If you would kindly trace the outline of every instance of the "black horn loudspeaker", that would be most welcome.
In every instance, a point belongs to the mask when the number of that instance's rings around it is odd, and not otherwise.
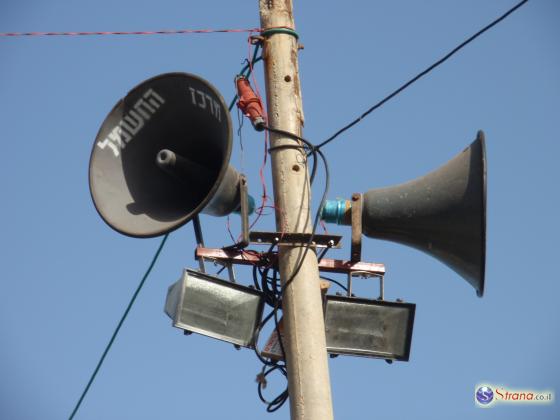
[[[486,227],[486,162],[484,133],[479,131],[476,139],[471,145],[438,169],[414,180],[395,186],[370,190],[362,195],[362,227],[364,235],[373,238],[388,240],[414,247],[436,258],[458,273],[474,287],[480,298],[484,291]],[[351,202],[344,200],[328,201],[323,212],[323,217],[326,221],[347,224],[351,223]]]
[[[240,176],[229,164],[232,145],[232,128],[230,114],[222,96],[213,86],[200,77],[185,73],[168,73],[146,80],[134,88],[115,105],[102,124],[94,143],[89,166],[89,182],[92,199],[99,214],[108,225],[119,232],[134,237],[153,237],[169,232],[185,224],[201,212],[218,216],[227,215],[240,207],[239,187]]]

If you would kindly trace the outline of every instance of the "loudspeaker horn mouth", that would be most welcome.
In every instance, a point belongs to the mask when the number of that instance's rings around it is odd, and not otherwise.
[[[205,80],[195,75],[186,73],[165,73],[144,81],[128,92],[113,108],[102,123],[93,145],[89,168],[90,191],[96,209],[103,220],[118,232],[132,237],[147,238],[163,235],[181,227],[207,208],[210,203],[219,204],[219,211],[235,210],[239,205],[233,202],[236,185],[224,186],[224,179],[229,171],[229,163],[232,146],[232,130],[231,117],[226,103],[218,90]],[[224,192],[223,197],[217,197],[218,192]]]
[[[371,238],[392,241],[418,249],[438,259],[456,272],[471,284],[479,297],[483,297],[485,280],[486,228],[486,157],[484,132],[479,131],[473,143],[441,167],[423,176],[399,185],[369,190],[363,194],[362,215],[362,224],[363,234]],[[350,225],[352,201],[339,199],[326,202],[322,212],[322,219],[331,223]]]

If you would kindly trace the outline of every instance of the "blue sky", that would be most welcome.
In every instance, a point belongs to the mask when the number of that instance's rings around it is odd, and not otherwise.
[[[414,179],[446,162],[473,140],[478,129],[486,130],[488,166],[488,212],[486,292],[479,300],[470,285],[437,261],[417,251],[395,244],[365,239],[362,259],[387,265],[386,299],[402,298],[417,305],[410,361],[389,365],[380,360],[342,357],[329,361],[335,416],[341,419],[385,418],[490,419],[559,418],[560,406],[497,406],[483,411],[474,405],[474,386],[484,382],[513,388],[560,391],[558,276],[558,222],[560,55],[559,4],[553,0],[533,1],[324,149],[331,167],[331,198]],[[119,98],[144,79],[173,70],[198,74],[217,87],[228,102],[234,93],[232,80],[248,53],[246,34],[0,38],[1,205],[0,350],[0,419],[58,419],[68,417],[161,239],[133,239],[115,233],[99,218],[90,199],[87,178],[89,156],[98,127]],[[299,54],[307,139],[318,143],[514,4],[506,0],[465,2],[434,0],[422,2],[407,1],[295,2],[296,25],[305,49]],[[81,419],[161,419],[290,418],[288,405],[270,415],[257,397],[255,379],[261,367],[251,350],[235,351],[231,345],[200,336],[182,336],[162,311],[167,289],[186,267],[195,268],[193,228],[189,225],[173,233],[76,418]],[[247,28],[259,26],[257,2],[105,1],[5,1],[0,6],[0,31],[121,31],[196,28]],[[239,138],[235,136],[231,163],[247,174],[252,194],[258,196],[263,137],[244,123],[242,160]],[[229,244],[225,220],[202,216],[206,244],[217,247]],[[332,232],[344,235],[345,247],[330,256],[347,258],[350,229],[331,227]],[[375,296],[377,284],[364,280],[355,290],[361,297]],[[267,389],[271,398],[283,389],[283,378],[274,378]],[[271,215],[258,225],[261,230],[274,229]],[[314,206],[321,193],[319,176],[314,192]],[[250,272],[239,269],[240,280],[248,282]],[[255,70],[262,89],[262,66]]]

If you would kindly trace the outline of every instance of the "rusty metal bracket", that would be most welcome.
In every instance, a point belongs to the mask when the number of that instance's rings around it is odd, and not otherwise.
[[[240,211],[242,226],[242,238],[239,244],[242,248],[248,246],[249,242],[249,198],[247,182],[246,176],[242,174],[239,186],[240,190],[240,195],[241,207]]]
[[[352,196],[351,215],[351,254],[350,258],[352,262],[361,260],[362,238],[362,194],[358,193],[354,193]]]
[[[202,230],[199,217],[198,214],[193,218],[193,227],[197,244],[197,248],[204,248],[204,242],[203,237]],[[199,266],[199,271],[203,273],[206,273],[204,258],[200,258],[199,260],[198,258]]]
[[[310,233],[292,233],[270,232],[265,232],[253,231],[249,233],[249,239],[251,243],[260,244],[273,244],[294,246],[303,245],[307,245],[311,239],[312,239],[311,246],[319,248],[340,248],[342,236],[336,235],[314,234],[312,238]]]
[[[243,249],[249,245],[249,197],[247,184],[247,180],[245,175],[241,174],[240,177],[239,187],[240,199],[240,206],[241,228],[241,239],[236,243],[232,245],[224,247],[224,249]]]
[[[197,247],[195,253],[195,259],[199,260],[201,258],[210,260],[214,260],[221,264],[229,263],[243,265],[259,265],[263,264],[263,256],[267,255],[266,264],[271,264],[276,267],[278,263],[277,258],[277,253],[273,252],[264,254],[253,250],[244,250]],[[373,276],[385,276],[385,266],[381,263],[374,263],[359,261],[340,260],[323,258],[319,263],[319,270],[324,272],[337,273],[357,273],[361,272]]]
[[[352,277],[354,276],[358,277],[359,276],[363,278],[378,277],[379,279],[380,294],[379,295],[378,300],[384,300],[384,276],[382,275],[373,274],[368,271],[354,270],[356,271],[349,272],[347,276],[347,296],[349,297],[353,296],[352,293]]]

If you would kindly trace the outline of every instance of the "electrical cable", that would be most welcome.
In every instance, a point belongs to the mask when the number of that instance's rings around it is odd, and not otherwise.
[[[258,337],[265,324],[273,317],[275,321],[275,329],[282,352],[285,356],[282,336],[280,332],[277,314],[280,307],[282,297],[286,289],[299,272],[311,247],[312,242],[328,193],[330,177],[327,159],[320,149],[321,148],[358,123],[364,118],[444,62],[479,36],[500,22],[528,1],[524,0],[459,45],[443,57],[373,106],[356,119],[316,146],[300,136],[278,129],[265,126],[265,130],[301,141],[308,150],[308,154],[313,156],[313,165],[310,177],[310,184],[312,184],[316,173],[317,154],[322,159],[325,170],[325,189],[313,225],[311,236],[293,271],[281,287],[279,294],[275,296],[273,309],[262,321],[255,331],[255,352],[263,364],[271,367],[263,373],[264,378],[272,372],[279,369],[286,376],[286,365],[273,361],[266,361],[261,355],[257,347]],[[262,381],[258,381],[258,397],[267,405],[267,412],[272,412],[277,410],[285,403],[289,396],[287,389],[271,401],[267,401],[262,394]],[[261,283],[269,296],[266,303],[270,304],[270,292],[267,287],[266,272],[261,274]],[[281,145],[269,148],[268,152],[285,148],[301,148],[301,145]],[[342,283],[330,278],[326,278],[346,291],[348,290]],[[254,272],[254,282],[258,283],[256,278],[257,268]]]
[[[252,59],[252,65],[246,58],[244,61],[246,64],[238,74],[238,76],[243,76],[247,78],[251,75],[253,68],[254,64],[255,64],[263,59],[262,56],[257,57],[258,51],[261,44],[257,44]],[[235,105],[238,98],[237,93],[233,98],[228,108],[230,112]]]
[[[341,134],[355,125],[372,112],[397,95],[419,79],[444,62],[469,43],[504,19],[528,1],[523,0],[499,18],[472,36],[435,63],[393,92],[368,110],[355,120],[340,130],[323,142],[316,146],[299,136],[282,130],[265,127],[267,131],[286,136],[304,143],[316,162],[317,154],[321,157],[325,167],[325,189],[313,226],[311,237],[289,278],[285,281],[281,288],[280,293],[271,312],[259,325],[256,332],[257,339],[261,329],[273,316],[275,321],[275,329],[282,352],[285,356],[282,337],[277,316],[282,296],[285,290],[298,274],[309,251],[327,196],[330,178],[327,160],[320,148],[329,143]],[[267,412],[276,411],[285,403],[289,396],[287,389],[272,401],[267,401],[262,394],[262,381],[258,382],[258,391],[260,399],[267,404]],[[272,365],[269,369],[263,372],[264,377],[278,369],[285,373],[285,364],[265,361],[260,354],[255,343],[255,351],[258,357],[268,365]],[[269,152],[283,148],[299,148],[299,145],[283,145],[269,148]],[[343,289],[347,291],[347,287],[333,279],[328,279]],[[312,183],[315,175],[315,165],[310,178]]]
[[[250,62],[248,58],[243,61],[246,63],[236,77],[236,78],[240,76],[248,78],[252,73],[254,64],[262,60],[262,56],[257,57],[259,50],[260,44],[257,44],[254,50],[253,55]],[[243,173],[244,159],[244,153],[242,139],[242,132],[243,120],[241,115],[241,119],[239,121],[239,126],[237,132],[240,141],[241,153],[241,169]],[[227,230],[232,242],[236,242],[231,231],[229,215],[227,217],[226,224]],[[229,105],[228,110],[231,112],[235,104],[239,97],[236,93]],[[238,107],[238,120],[240,115]],[[255,222],[253,222],[252,227]]]
[[[278,364],[276,361],[269,361],[264,358],[263,357],[257,347],[258,339],[263,328],[273,316],[272,310],[259,324],[256,328],[253,334],[253,338],[255,345],[253,349],[258,359],[265,365],[270,366],[274,366]]]
[[[288,137],[302,142],[304,146],[297,144],[286,144],[269,148],[268,152],[289,148],[302,148],[307,150],[307,156],[313,156],[313,164],[310,176],[310,184],[315,177],[317,168],[317,157],[321,158],[325,171],[325,186],[318,210],[314,218],[311,234],[296,262],[294,270],[278,291],[277,285],[278,281],[277,277],[278,271],[273,270],[272,291],[269,287],[268,268],[261,272],[261,285],[267,304],[273,307],[272,311],[263,319],[256,329],[254,334],[255,352],[260,361],[271,368],[263,372],[264,377],[276,370],[280,370],[286,376],[286,363],[272,360],[268,361],[262,357],[258,349],[258,338],[264,325],[274,318],[276,333],[282,354],[286,355],[278,318],[278,312],[281,307],[282,297],[286,289],[295,278],[301,269],[309,251],[312,247],[312,243],[329,190],[330,178],[328,163],[324,153],[305,138],[286,131],[265,126],[266,131]],[[258,391],[259,397],[267,406],[267,412],[277,411],[289,398],[288,388],[271,401],[266,400],[262,394],[262,382],[258,381]],[[258,283],[256,276],[259,268],[253,270],[254,282]],[[272,248],[267,253],[271,254]]]
[[[325,187],[319,207],[314,220],[312,232],[309,242],[309,246],[313,240],[313,236],[316,231],[324,205],[326,201],[328,193],[330,181],[330,174],[326,157],[320,149],[304,138],[295,134],[283,130],[264,126],[265,130],[301,141],[306,145],[309,150],[309,154],[314,156],[319,155],[319,156],[323,162],[325,170]],[[297,145],[281,145],[269,148],[269,152],[272,151],[283,148],[297,148],[302,147]],[[310,177],[310,184],[315,175],[316,167],[314,164]]]
[[[168,30],[146,31],[101,31],[87,32],[83,31],[75,32],[4,32],[0,33],[0,37],[27,37],[31,36],[35,37],[40,36],[94,36],[117,35],[166,35],[189,34],[231,33],[248,33],[263,32],[263,29],[259,28],[245,28],[241,29],[188,29]],[[277,29],[284,29],[282,26]]]
[[[244,123],[244,119],[240,109],[238,107],[237,109],[238,127],[237,131],[237,135],[239,140],[240,152],[240,169],[241,173],[245,173],[244,156],[245,151],[244,148],[243,142],[242,131]]]
[[[288,137],[303,142],[308,149],[310,154],[313,156],[313,163],[312,168],[310,174],[310,185],[312,185],[315,177],[316,173],[317,148],[311,143],[307,140],[301,137],[289,132],[279,129],[269,127],[265,125],[264,129],[267,131]],[[285,144],[283,145],[269,147],[268,152],[290,148],[294,149],[303,148],[303,147],[298,145],[292,144]]]
[[[262,393],[263,382],[259,380],[258,385],[258,394],[261,401],[267,404],[267,412],[271,413],[278,410],[285,403],[289,396],[288,387],[284,391],[271,401],[265,399]],[[280,365],[275,365],[267,369],[263,369],[262,376],[264,380],[270,373],[279,370],[286,378],[287,372],[285,367]]]
[[[310,151],[309,154],[313,155],[318,154],[321,158],[323,162],[325,170],[325,187],[318,210],[315,217],[310,237],[304,251],[303,256],[300,257],[295,269],[288,279],[284,283],[282,287],[282,294],[285,289],[293,280],[299,272],[313,241],[313,238],[324,206],[327,198],[330,181],[330,175],[327,160],[321,150],[320,150],[310,142],[302,137],[286,131],[265,126],[265,130],[301,141],[307,146]],[[301,147],[297,146],[283,145],[275,147],[269,149],[269,151],[281,148],[294,147]]]
[[[447,60],[460,50],[485,32],[503,20],[523,5],[529,1],[527,0],[523,0],[492,22],[467,39],[460,44],[440,59],[412,78],[366,111],[357,118],[339,130],[315,147],[321,148],[358,123],[372,112],[379,108],[391,99],[396,96],[404,90]]]
[[[308,252],[312,248],[312,244],[315,233],[326,201],[329,189],[330,179],[328,164],[326,159],[324,155],[321,150],[317,149],[315,150],[319,155],[322,158],[325,170],[325,186],[324,190],[319,207],[315,216],[311,234],[308,242],[305,246],[305,249],[302,256],[301,256],[296,264],[296,267],[293,271],[288,279],[283,283],[281,290],[281,296],[286,289],[296,277],[302,267]],[[274,308],[277,310],[279,308]]]
[[[68,420],[72,420],[80,407],[93,382],[116,338],[133,305],[135,302],[138,295],[143,287],[145,282],[152,270],[169,236],[169,232],[163,238],[148,268],[143,276],[132,297],[111,337],[111,338],[89,380]]]
[[[251,230],[257,223],[263,215],[264,207],[266,209],[268,198],[266,182],[264,172],[267,162],[268,149],[269,145],[268,134],[269,133],[265,132],[264,139],[264,154],[263,161],[259,169],[259,175],[262,188],[261,203],[257,210],[257,215],[250,225],[249,229]],[[262,106],[263,102],[257,80],[254,74],[248,73],[247,78],[249,81],[249,74],[251,76],[255,90],[255,94]],[[251,47],[255,45],[251,36],[250,35],[248,41],[249,51],[249,57],[250,55]],[[262,117],[265,122],[268,120],[266,110],[263,106],[262,111]],[[255,49],[262,48],[262,41],[259,40],[256,44]],[[251,72],[253,68],[253,63],[248,62]]]
[[[254,333],[254,350],[256,355],[263,364],[263,369],[257,380],[258,384],[257,390],[260,400],[267,405],[266,412],[273,412],[279,409],[287,400],[289,396],[288,387],[276,397],[272,401],[268,401],[263,395],[262,390],[266,382],[266,378],[270,373],[279,370],[285,378],[287,374],[285,362],[273,360],[266,360],[260,353],[258,349],[258,337],[263,326],[273,317],[275,321],[275,330],[279,341],[281,354],[285,354],[285,352],[280,334],[279,323],[277,316],[277,309],[274,309],[265,317],[257,327]],[[267,265],[261,272],[256,264],[253,270],[255,284],[257,285],[256,273],[260,271],[261,277],[261,285],[258,289],[262,289],[265,296],[265,301],[268,305],[276,308],[281,297],[280,292],[277,287],[278,279],[278,270],[274,268],[272,278],[268,277],[268,272],[272,267],[271,261],[269,261],[269,255],[271,255],[273,246],[268,252],[261,254],[261,263]]]

